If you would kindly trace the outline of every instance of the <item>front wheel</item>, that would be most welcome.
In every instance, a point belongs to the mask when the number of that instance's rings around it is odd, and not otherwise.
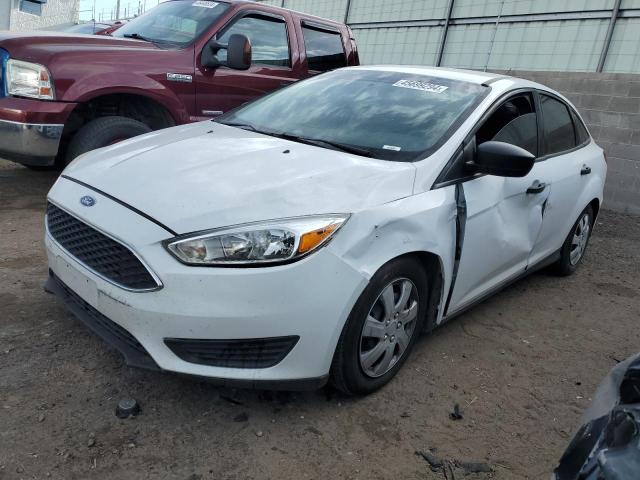
[[[75,158],[85,153],[95,149],[111,145],[130,138],[151,132],[151,128],[145,124],[131,118],[116,116],[100,117],[89,122],[80,129],[75,135],[70,143],[65,156],[65,165],[69,164]]]
[[[393,378],[406,360],[419,334],[423,329],[427,303],[427,275],[417,260],[410,257],[403,257],[387,263],[375,274],[355,305],[344,328],[338,343],[331,368],[331,382],[339,390],[348,395],[367,394],[380,388]]]
[[[561,250],[561,257],[553,267],[556,274],[563,276],[567,276],[574,273],[583,259],[593,227],[594,221],[594,214],[592,206],[587,206],[581,214],[571,230],[565,241]]]

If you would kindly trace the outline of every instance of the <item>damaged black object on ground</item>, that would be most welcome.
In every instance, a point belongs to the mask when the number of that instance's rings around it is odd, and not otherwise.
[[[640,474],[640,354],[617,365],[598,388],[591,407],[585,414],[584,423],[565,452],[555,472],[555,480],[637,480]]]

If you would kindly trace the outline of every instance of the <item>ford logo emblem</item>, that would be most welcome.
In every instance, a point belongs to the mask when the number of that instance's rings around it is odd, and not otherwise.
[[[95,198],[94,198],[90,196],[83,196],[82,198],[81,196],[80,202],[83,206],[90,207],[94,206],[96,202]]]

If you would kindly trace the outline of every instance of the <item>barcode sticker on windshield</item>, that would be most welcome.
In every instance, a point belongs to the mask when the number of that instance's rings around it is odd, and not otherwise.
[[[392,85],[397,87],[413,89],[427,92],[436,93],[442,93],[449,88],[448,87],[431,83],[424,82],[413,80],[401,80]]]
[[[192,4],[192,6],[206,8],[210,8],[210,9],[214,8],[219,5],[219,2],[210,1],[206,0],[198,0]]]
[[[389,145],[385,145],[384,144],[383,149],[388,150],[390,150],[398,152],[402,150],[402,148],[398,146]]]

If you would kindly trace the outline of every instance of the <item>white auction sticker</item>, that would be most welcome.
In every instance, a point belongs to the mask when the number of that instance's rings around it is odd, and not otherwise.
[[[398,146],[389,145],[385,145],[384,144],[383,149],[388,150],[397,151],[397,152],[402,150],[402,148]]]
[[[214,8],[219,5],[219,2],[210,1],[206,0],[199,0],[193,3],[192,2],[192,6],[206,8],[210,8],[210,9]]]
[[[431,83],[418,81],[414,80],[401,80],[392,85],[397,87],[413,89],[427,92],[436,93],[442,93],[449,88],[448,87]]]

